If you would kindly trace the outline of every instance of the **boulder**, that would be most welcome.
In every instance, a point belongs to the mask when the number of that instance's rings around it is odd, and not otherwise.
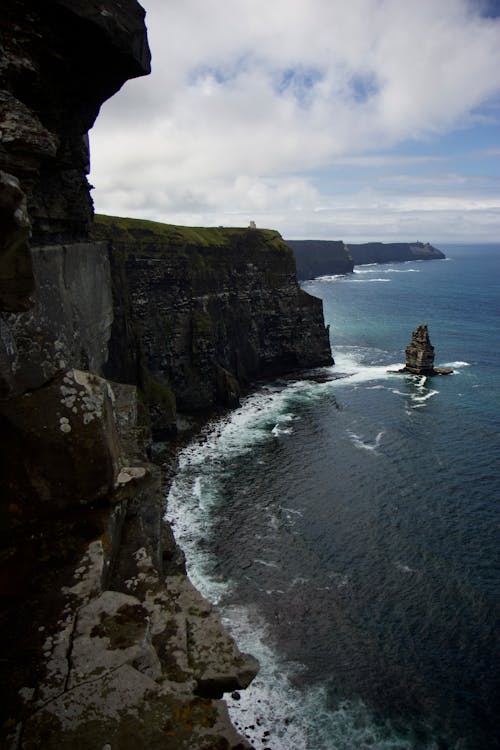
[[[12,399],[0,402],[0,433],[2,445],[0,481],[3,504],[13,503],[28,510],[35,508],[38,516],[46,506],[46,513],[92,501],[111,493],[119,476],[119,443],[113,410],[113,393],[108,382],[91,373],[73,369],[57,376],[46,386]]]

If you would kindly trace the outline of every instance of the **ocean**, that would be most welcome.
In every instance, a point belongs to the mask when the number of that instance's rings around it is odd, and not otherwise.
[[[256,748],[276,750],[488,750],[499,747],[498,723],[500,659],[499,654],[500,345],[500,245],[442,245],[448,259],[357,267],[351,276],[320,278],[303,284],[304,290],[322,299],[336,365],[315,371],[313,380],[304,375],[260,385],[236,410],[213,422],[181,452],[179,470],[167,498],[167,516],[186,555],[190,577],[203,594],[217,606],[242,650],[253,653],[261,661],[261,671],[250,688],[227,700],[232,720]],[[428,378],[387,373],[404,363],[404,351],[417,324],[427,322],[438,365],[452,366],[454,375]]]

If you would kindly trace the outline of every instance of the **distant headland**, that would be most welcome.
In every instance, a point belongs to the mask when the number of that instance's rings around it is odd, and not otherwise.
[[[349,273],[353,271],[355,266],[376,263],[401,262],[415,260],[428,260],[445,259],[445,254],[427,242],[393,243],[372,242],[359,244],[340,241],[320,240],[286,240],[287,244],[291,247],[295,256],[297,269],[297,279],[304,280],[326,275],[332,275]]]

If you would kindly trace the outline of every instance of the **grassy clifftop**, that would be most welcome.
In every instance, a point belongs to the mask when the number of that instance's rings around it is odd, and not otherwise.
[[[167,245],[177,248],[198,248],[233,247],[250,240],[253,244],[257,243],[264,248],[291,252],[279,233],[275,230],[261,229],[215,227],[192,227],[167,224],[153,221],[96,214],[92,234],[95,239],[110,239],[145,243],[156,243],[160,240]]]

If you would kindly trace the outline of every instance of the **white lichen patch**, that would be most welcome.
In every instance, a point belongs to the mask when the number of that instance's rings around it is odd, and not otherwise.
[[[76,570],[76,583],[72,586],[63,588],[64,594],[72,594],[77,596],[83,601],[87,601],[93,595],[100,591],[102,578],[107,564],[105,558],[103,545],[101,540],[95,540],[89,545],[85,554],[82,558],[79,566]]]
[[[60,430],[64,433],[68,433],[71,432],[71,426],[67,417],[61,417],[59,420],[59,426]]]
[[[118,475],[116,481],[115,486],[118,486],[126,484],[132,480],[142,479],[146,474],[146,469],[143,467],[123,467]]]
[[[137,550],[133,555],[136,562],[138,571],[137,575],[125,581],[125,584],[129,590],[133,590],[142,584],[146,584],[150,586],[155,586],[158,582],[158,574],[153,564],[151,556],[147,553],[146,549],[143,547]]]
[[[61,404],[73,413],[81,416],[84,425],[88,425],[95,420],[102,420],[106,399],[114,401],[114,394],[106,381],[91,373],[78,370],[71,370],[66,373],[60,386]]]

